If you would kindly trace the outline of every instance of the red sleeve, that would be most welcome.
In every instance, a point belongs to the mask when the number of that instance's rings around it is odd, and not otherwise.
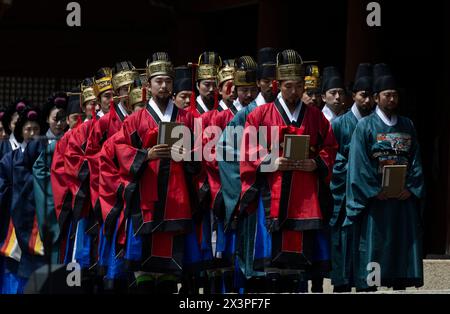
[[[126,119],[121,129],[118,133],[116,145],[120,145],[120,152],[117,156],[117,160],[119,165],[121,174],[125,175],[129,175],[135,179],[138,177],[145,162],[147,157],[147,150],[143,147],[143,143],[145,135],[139,133],[139,129],[140,113],[133,115]]]
[[[81,182],[86,179],[89,172],[87,161],[85,157],[85,147],[86,149],[88,135],[92,124],[91,119],[73,130],[72,135],[69,139],[65,153],[64,160],[64,165],[67,175],[71,176],[78,179]]]
[[[101,150],[103,144],[107,138],[106,133],[108,125],[109,113],[108,113],[94,123],[92,125],[86,144],[86,156],[91,156],[97,153]]]
[[[107,138],[107,131],[110,113],[108,113],[99,120],[92,124],[91,130],[87,140],[87,145],[85,155],[88,163],[89,169],[90,192],[90,196],[92,207],[99,217],[100,215],[100,210],[98,201],[99,195],[99,157],[98,155],[101,149]]]
[[[261,154],[258,154],[258,158],[250,158],[253,154],[261,152],[263,148],[258,142],[256,145],[250,145],[249,137],[252,129],[259,127],[261,118],[260,114],[260,110],[255,110],[249,114],[246,121],[241,143],[240,154],[241,159],[240,164],[240,172],[242,188],[241,189],[241,201],[240,212],[249,209],[247,208],[253,200],[257,192],[256,179],[257,172],[264,158],[262,158]],[[268,141],[267,145],[270,147],[271,143]]]
[[[113,234],[117,219],[123,208],[123,200],[122,196],[123,190],[123,184],[121,179],[119,176],[119,168],[115,161],[115,151],[114,147],[117,136],[114,135],[106,141],[98,155],[99,165],[99,198],[102,214],[102,218],[104,222],[105,235],[111,235]]]
[[[89,199],[89,169],[88,162],[85,156],[85,147],[86,149],[88,135],[92,125],[92,120],[85,122],[73,130],[68,142],[64,157],[64,169],[70,183],[69,187],[73,196],[72,201],[72,210],[76,218],[78,218],[87,211],[90,204]]]
[[[57,220],[60,221],[60,216],[63,211],[71,211],[71,195],[69,191],[69,183],[67,180],[64,164],[64,153],[66,149],[69,138],[71,135],[71,131],[68,131],[56,144],[55,149],[52,160],[51,171],[51,182]],[[61,221],[60,227],[63,225],[64,221]],[[69,204],[66,203],[68,200]],[[66,216],[65,218],[61,220],[65,220]]]
[[[334,163],[338,149],[338,144],[334,135],[331,124],[320,111],[318,116],[319,126],[319,132],[321,141],[318,146],[320,159],[316,157],[315,160],[317,164],[318,168],[318,175],[324,179],[327,184],[331,183],[330,182]]]

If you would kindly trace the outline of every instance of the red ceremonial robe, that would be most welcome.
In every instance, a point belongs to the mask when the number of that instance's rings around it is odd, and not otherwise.
[[[310,234],[303,231],[321,228],[322,214],[320,208],[318,194],[318,186],[319,178],[325,179],[329,182],[338,145],[333,134],[330,123],[318,109],[303,104],[296,122],[291,122],[278,99],[273,102],[257,108],[247,117],[241,149],[241,157],[245,158],[240,167],[242,186],[240,209],[241,214],[252,211],[256,209],[256,196],[261,193],[269,225],[269,229],[272,233],[272,266],[283,268],[301,268],[310,261],[312,251],[312,239]],[[279,140],[281,144],[284,139],[284,134],[301,134],[310,135],[310,158],[314,159],[317,165],[317,170],[313,172],[291,171],[260,172],[261,162],[267,162],[269,155],[259,155],[255,161],[250,161],[250,155],[256,152],[262,152],[263,148],[272,148],[271,126],[279,127]],[[259,126],[267,126],[267,146],[263,147],[258,143],[256,148],[250,146],[248,138],[252,125],[260,135]],[[283,154],[280,147],[279,155],[271,157],[275,159]]]
[[[148,235],[143,237],[143,270],[160,272],[175,271],[181,271],[183,247],[183,236],[191,227],[191,220],[192,216],[190,195],[189,190],[190,182],[184,168],[186,162],[176,162],[171,159],[160,159],[147,161],[147,148],[155,145],[160,117],[148,103],[146,108],[127,118],[118,136],[116,144],[120,145],[120,153],[116,155],[121,174],[133,179],[130,183],[125,186],[124,195],[127,209],[124,216],[132,218],[135,234]],[[193,118],[191,114],[173,105],[173,111],[170,121],[184,124],[192,130],[193,126]]]
[[[99,161],[98,154],[100,151],[104,142],[114,134],[119,131],[122,126],[122,124],[126,117],[121,111],[118,105],[110,105],[110,111],[100,118],[93,126],[87,141],[85,156],[88,162],[89,170],[90,192],[91,205],[98,221],[101,223],[102,215],[99,198]]]
[[[205,211],[210,209],[210,187],[208,183],[208,179],[207,174],[205,169],[206,165],[202,159],[202,167],[199,173],[193,177],[194,185],[196,191],[198,208],[194,209],[195,213],[199,211],[200,217]],[[215,110],[205,111],[201,105],[197,101],[195,107],[190,106],[188,110],[196,119],[201,119],[201,126],[196,124],[196,128],[202,128],[197,132],[201,132],[202,146],[206,143],[203,136],[205,128],[210,125],[211,121],[213,117],[219,111]]]
[[[73,177],[67,175],[64,166],[64,158],[69,140],[72,135],[73,129],[71,129],[64,134],[63,137],[58,140],[56,144],[52,159],[51,172],[51,183],[57,220],[61,231],[61,234],[66,235],[69,222],[71,218],[72,210],[72,194],[69,186],[75,186],[77,182],[74,182]],[[61,259],[64,260],[64,256],[67,238],[64,236],[62,238],[60,249]]]
[[[120,135],[119,131],[105,141],[100,152],[98,153],[99,165],[99,200],[102,213],[102,217],[105,235],[108,236],[112,236],[117,224],[118,228],[117,242],[121,245],[125,244],[124,206],[124,198],[123,194],[124,190],[124,186],[126,186],[130,183],[132,178],[126,177],[120,173],[120,169],[117,160],[116,154],[120,154],[120,148],[125,144],[117,145],[117,140]]]
[[[89,179],[88,181],[89,171],[88,163],[85,157],[85,151],[89,134],[95,121],[93,120],[88,120],[80,125],[71,132],[72,134],[69,138],[64,156],[64,167],[66,174],[69,178],[69,187],[72,193],[73,198],[72,203],[72,209],[75,222],[76,222],[83,217],[88,217],[90,208],[89,195]]]
[[[211,206],[216,216],[224,218],[224,212],[223,199],[220,192],[221,184],[217,160],[216,156],[215,145],[211,150],[211,161],[205,161],[205,169],[207,174],[211,197]],[[212,116],[209,125],[217,126],[223,131],[226,126],[234,117],[237,111],[236,106],[231,106],[229,109],[218,112]],[[207,140],[211,140],[209,134],[205,134]]]

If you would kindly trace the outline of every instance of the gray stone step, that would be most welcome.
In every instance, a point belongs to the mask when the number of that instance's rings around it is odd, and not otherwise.
[[[424,293],[428,294],[435,293],[443,293],[450,294],[450,259],[426,259],[423,261],[424,267],[424,286],[418,289],[414,288],[409,288],[405,291],[393,291],[387,288],[381,287],[377,293],[391,293],[395,294],[414,293]],[[324,284],[324,293],[332,293],[332,287],[330,279],[325,279]]]

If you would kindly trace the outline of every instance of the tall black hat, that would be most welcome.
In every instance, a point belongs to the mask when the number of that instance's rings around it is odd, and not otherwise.
[[[373,71],[373,91],[374,93],[378,93],[384,90],[391,90],[389,89],[395,90],[397,89],[397,85],[388,65],[383,63],[380,63],[375,65]]]
[[[175,77],[173,93],[175,95],[182,91],[191,91],[192,89],[192,68],[190,67],[185,66],[181,66],[176,68],[175,69]]]
[[[323,94],[327,91],[331,89],[337,88],[341,88],[344,89],[344,84],[341,76],[337,68],[333,66],[329,66],[329,67],[324,68],[322,82],[322,86],[321,91]]]
[[[276,75],[276,63],[277,53],[275,49],[270,47],[266,47],[259,50],[257,56],[258,69],[257,74],[257,79],[267,78],[268,79],[275,79]]]
[[[352,90],[354,92],[362,91],[366,91],[371,92],[372,90],[373,84],[373,80],[372,65],[369,63],[363,63],[359,64],[356,72],[355,79]]]

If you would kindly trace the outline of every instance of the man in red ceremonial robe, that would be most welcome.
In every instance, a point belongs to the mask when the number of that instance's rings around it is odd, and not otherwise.
[[[109,111],[105,114],[93,125],[88,138],[85,152],[85,156],[88,162],[89,168],[90,192],[90,196],[92,207],[97,218],[100,224],[102,222],[102,218],[99,197],[99,160],[97,155],[100,151],[105,141],[114,134],[119,131],[125,118],[132,112],[132,108],[128,106],[128,95],[131,84],[137,79],[139,79],[139,75],[129,60],[116,63],[112,70],[112,82],[115,95],[119,97],[119,101],[116,105],[112,100],[110,106]]]
[[[100,151],[95,155],[98,160],[99,173],[98,180],[98,191],[102,225],[101,232],[102,237],[99,247],[99,262],[105,275],[104,282],[106,289],[113,289],[117,292],[124,291],[131,284],[127,281],[125,259],[125,255],[120,253],[126,249],[126,219],[129,215],[124,213],[124,188],[131,180],[131,178],[120,173],[120,169],[117,160],[117,155],[121,154],[122,145],[117,144],[116,139],[120,136],[120,132],[116,132],[104,142]],[[146,105],[146,89],[142,87],[140,79],[136,79],[133,83],[130,91],[127,96],[127,108],[131,108],[135,112],[144,109]]]
[[[277,78],[281,86],[281,92],[274,102],[258,107],[248,115],[245,127],[241,149],[241,172],[242,189],[240,203],[240,215],[250,214],[256,210],[258,198],[261,194],[266,213],[267,227],[271,233],[272,249],[265,266],[272,268],[283,270],[280,283],[281,289],[290,286],[290,291],[297,291],[292,282],[299,282],[299,270],[303,269],[311,262],[314,239],[308,231],[322,228],[322,214],[320,208],[318,194],[318,178],[325,178],[329,181],[337,149],[337,145],[330,124],[318,109],[302,104],[301,99],[304,87],[304,68],[300,55],[294,50],[285,50],[277,55]],[[305,160],[297,161],[283,157],[281,149],[277,149],[279,144],[283,143],[285,134],[309,135],[310,154]],[[248,141],[251,136],[258,137],[258,141]],[[250,252],[241,252],[241,254],[250,254]]]
[[[96,98],[94,90],[94,81],[90,78],[85,78],[81,84],[81,89],[70,96],[70,100],[68,108],[67,121],[70,129],[56,144],[52,160],[51,173],[51,181],[56,213],[62,236],[59,259],[61,263],[69,263],[72,259],[72,252],[76,228],[74,224],[72,212],[74,199],[74,195],[81,196],[75,193],[79,190],[79,182],[77,177],[68,175],[65,166],[65,157],[67,153],[68,144],[76,129],[82,125],[83,115],[92,117],[92,112],[88,112],[94,108]]]
[[[171,276],[177,276],[181,274],[183,262],[184,235],[191,229],[192,210],[190,192],[190,182],[186,167],[187,162],[173,160],[174,150],[166,144],[157,144],[158,126],[161,122],[177,122],[192,130],[193,126],[193,118],[191,114],[175,106],[171,98],[174,73],[173,67],[166,52],[154,53],[151,61],[147,63],[147,72],[150,83],[152,97],[144,109],[127,118],[120,131],[116,142],[120,147],[120,154],[116,154],[121,174],[131,179],[124,189],[124,194],[129,217],[133,234],[142,236],[142,258],[140,262],[140,270],[153,274],[157,274],[161,282],[170,280]],[[176,284],[164,285],[170,293],[176,291]]]
[[[73,256],[73,260],[80,264],[81,268],[88,269],[96,265],[98,260],[99,222],[92,208],[90,196],[89,167],[88,161],[86,157],[86,148],[90,133],[97,122],[98,117],[94,112],[91,119],[83,123],[74,130],[68,141],[66,151],[64,157],[64,167],[66,174],[69,178],[69,186],[73,197],[72,204],[72,210],[73,218],[72,229],[75,230],[75,238],[73,247],[69,253]],[[102,68],[95,74],[94,81],[94,87],[95,95],[102,104],[102,110],[106,110],[105,103],[111,101],[113,95],[112,76],[111,69],[107,68]],[[102,281],[97,277],[95,278],[88,275],[87,279],[93,284],[96,281],[101,289]]]

